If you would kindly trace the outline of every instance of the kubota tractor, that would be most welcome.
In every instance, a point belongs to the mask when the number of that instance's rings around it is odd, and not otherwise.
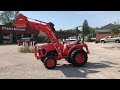
[[[22,14],[19,14],[15,21],[13,22],[14,26],[18,27],[19,28],[32,28],[32,29],[41,31],[46,33],[46,34],[49,38],[51,41],[52,42],[41,46],[37,45],[35,45],[34,49],[34,53],[37,60],[41,60],[46,68],[48,69],[52,69],[56,66],[57,62],[57,60],[60,60],[64,58],[66,61],[72,64],[74,65],[72,66],[78,67],[82,66],[87,62],[88,58],[88,56],[89,52],[87,44],[83,43],[85,42],[80,42],[79,39],[76,43],[72,44],[64,44],[64,45],[58,41],[57,36],[56,38],[54,24],[52,23],[48,23],[33,19],[37,22],[28,21],[30,20],[27,20],[31,18],[28,18]],[[85,48],[87,50],[84,50],[84,46]]]

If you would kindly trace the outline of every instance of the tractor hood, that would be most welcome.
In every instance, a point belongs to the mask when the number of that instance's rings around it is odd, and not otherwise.
[[[55,48],[53,44],[51,43],[47,44],[39,44],[35,45],[34,51],[35,55],[35,56],[37,59],[37,60],[41,58],[42,57],[46,56],[47,53],[52,50],[55,50]]]
[[[53,44],[51,43],[47,44],[49,43],[41,45],[37,44],[36,46],[39,48],[47,50],[54,50],[55,48]]]

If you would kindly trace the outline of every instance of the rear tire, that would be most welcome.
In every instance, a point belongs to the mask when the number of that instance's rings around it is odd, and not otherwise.
[[[87,58],[87,53],[82,49],[78,49],[74,51],[73,51],[71,55],[71,59],[73,66],[78,67],[80,67],[84,65],[87,61],[88,57]]]
[[[44,66],[48,69],[52,69],[56,66],[57,62],[54,57],[50,56],[49,56],[45,58],[44,61]]]

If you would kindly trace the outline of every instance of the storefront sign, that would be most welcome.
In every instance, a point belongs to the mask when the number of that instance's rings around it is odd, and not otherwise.
[[[2,30],[8,30],[21,31],[26,31],[24,30],[26,29],[22,28],[10,27],[6,27],[2,26]]]

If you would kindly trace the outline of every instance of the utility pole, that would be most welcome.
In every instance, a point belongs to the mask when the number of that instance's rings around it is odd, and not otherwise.
[[[78,28],[83,26],[77,26],[76,29],[76,37],[78,41]]]
[[[76,27],[76,38],[78,41],[78,27]]]
[[[94,36],[94,29],[92,27],[92,39]]]

